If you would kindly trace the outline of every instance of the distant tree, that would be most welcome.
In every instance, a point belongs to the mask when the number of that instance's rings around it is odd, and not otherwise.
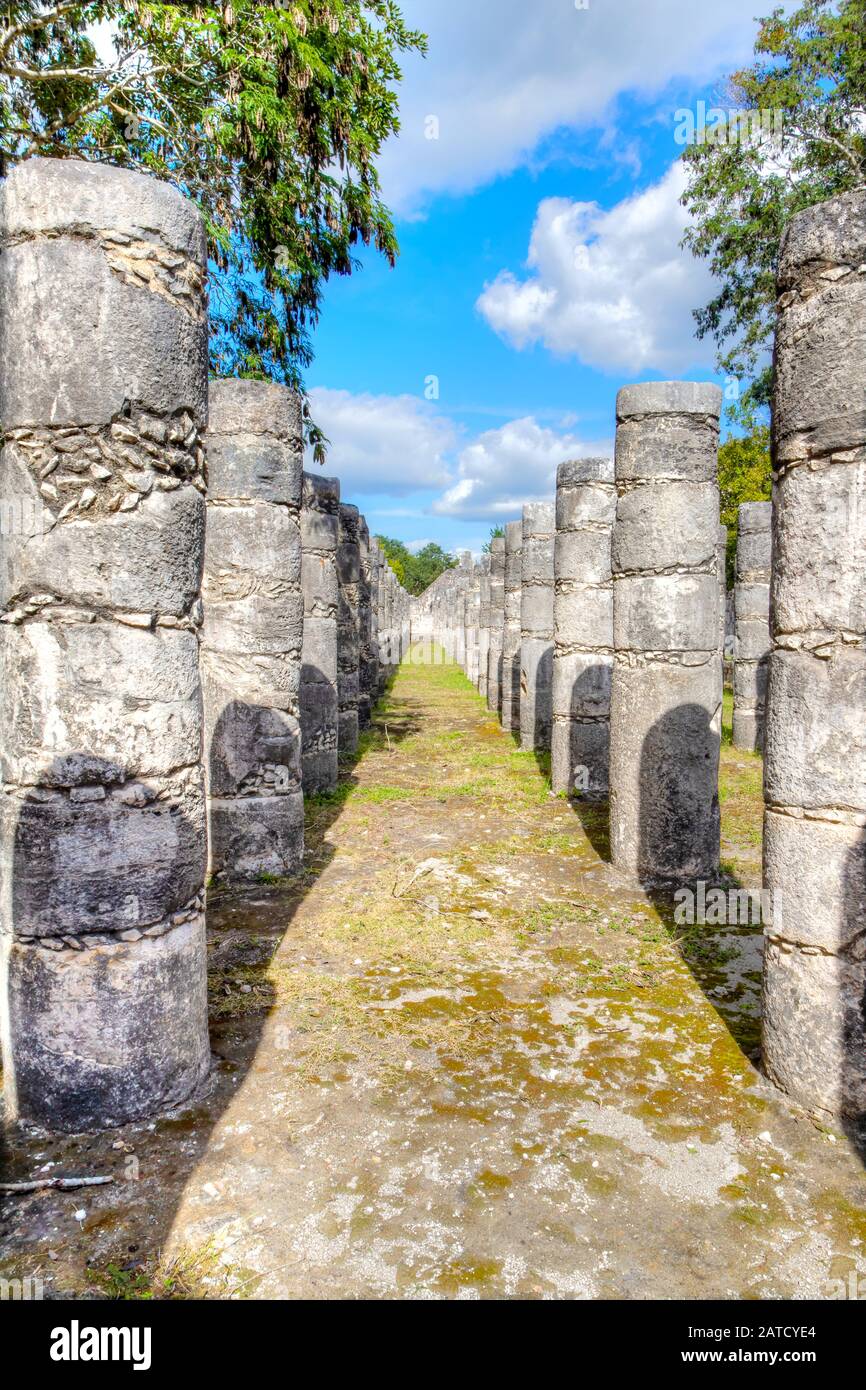
[[[435,542],[429,542],[414,555],[402,541],[382,536],[375,537],[396,576],[410,594],[416,595],[421,593],[442,573],[456,564],[456,559],[447,553]]]
[[[720,287],[707,305],[695,311],[698,336],[710,335],[716,341],[718,365],[723,372],[747,381],[747,403],[768,405],[772,387],[772,368],[767,365],[775,319],[775,279],[780,238],[794,213],[846,190],[866,186],[866,0],[803,0],[794,10],[778,7],[759,23],[753,62],[730,78],[729,105],[738,114],[733,121],[707,126],[706,138],[690,144],[682,154],[690,179],[682,200],[692,217],[684,239],[696,255],[707,258]]]
[[[492,541],[497,538],[504,538],[505,531],[503,526],[499,525],[492,527],[488,539],[482,547],[482,553],[489,553],[492,548]]]
[[[721,519],[728,531],[726,563],[728,587],[733,586],[738,524],[738,508],[741,503],[770,500],[771,494],[770,429],[768,423],[762,423],[754,410],[742,405],[732,410],[731,419],[742,433],[730,437],[720,446],[718,460]]]

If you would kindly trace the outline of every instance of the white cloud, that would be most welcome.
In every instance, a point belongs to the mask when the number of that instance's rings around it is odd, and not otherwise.
[[[409,395],[396,396],[361,394],[319,387],[310,390],[313,417],[331,441],[325,471],[340,478],[344,497],[350,501],[353,493],[385,493],[399,497],[415,491],[446,486],[452,477],[444,455],[457,443],[457,430],[451,421],[435,412],[427,402]]]
[[[559,428],[549,428],[531,414],[482,432],[466,443],[460,426],[446,416],[435,414],[427,403],[409,396],[354,395],[347,391],[316,387],[311,392],[314,417],[332,440],[324,472],[340,478],[343,499],[350,502],[373,493],[400,499],[416,492],[434,493],[433,499],[375,508],[377,518],[417,518],[425,515],[491,524],[519,517],[524,501],[553,499],[557,464],[570,457],[612,454],[612,442],[588,442],[573,432],[574,416],[559,416]],[[429,542],[429,537],[413,541],[409,548],[415,552]]]
[[[689,0],[593,0],[582,10],[571,0],[482,0],[403,0],[406,21],[429,34],[428,57],[405,57],[399,94],[402,130],[385,148],[381,164],[385,196],[400,214],[418,213],[431,193],[465,193],[531,160],[541,140],[566,126],[601,129],[608,144],[602,155],[606,166],[618,160],[635,163],[634,131],[616,131],[616,99],[627,92],[655,98],[676,78],[702,84],[742,63],[751,53],[755,31],[755,0],[725,0],[724,5],[701,5]],[[438,139],[428,139],[430,115],[438,120]]]
[[[430,538],[411,540],[406,543],[408,551],[412,554],[417,554],[428,545],[436,543]]]
[[[531,236],[527,265],[533,273],[522,280],[506,269],[484,288],[476,306],[493,329],[518,349],[540,342],[559,355],[575,355],[586,365],[604,370],[677,372],[712,364],[712,345],[696,339],[691,310],[711,298],[713,282],[706,264],[679,247],[687,217],[678,200],[685,184],[683,167],[678,160],[658,183],[604,211],[598,204],[551,197],[540,202]]]
[[[474,520],[500,521],[519,517],[524,501],[550,500],[554,497],[557,465],[565,459],[581,456],[611,454],[611,444],[587,443],[571,433],[562,434],[542,426],[533,417],[528,416],[483,433],[460,452],[457,467],[458,479],[432,504],[432,512],[437,515]]]

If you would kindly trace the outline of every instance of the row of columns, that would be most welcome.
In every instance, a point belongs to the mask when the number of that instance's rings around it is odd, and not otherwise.
[[[203,911],[206,869],[239,877],[297,865],[302,846],[301,793],[334,777],[341,725],[362,724],[408,639],[408,600],[361,519],[343,518],[336,482],[302,473],[300,418],[292,393],[262,382],[216,384],[210,389],[210,475],[203,454],[208,415],[205,233],[196,210],[167,185],[100,165],[33,160],[12,171],[0,195],[0,347],[3,534],[0,947],[7,1112],[66,1129],[122,1122],[180,1102],[207,1073]],[[716,465],[720,395],[702,383],[650,383],[618,393],[615,464],[560,469],[557,504],[532,503],[506,532],[499,590],[494,558],[464,558],[424,598],[438,634],[528,748],[555,749],[559,785],[601,795],[608,758],[613,861],[646,883],[681,884],[719,872],[718,766],[722,663]],[[764,966],[764,1064],[775,1082],[815,1112],[861,1117],[866,1109],[866,749],[862,713],[866,691],[866,294],[863,192],[852,192],[796,216],[781,247],[774,414],[769,656],[761,741],[765,757],[764,883],[772,903]],[[737,608],[739,660],[761,667],[749,638],[763,597],[744,592]],[[757,517],[742,524],[743,589],[761,587]],[[357,611],[358,682],[354,696],[352,643],[340,653],[339,636]],[[759,669],[747,689],[760,739]]]
[[[735,592],[734,745],[765,754],[763,1058],[768,1075],[812,1112],[862,1121],[866,1112],[866,483],[866,196],[859,190],[796,215],[781,246],[775,365],[772,501],[740,507]],[[500,679],[486,684],[490,705],[525,748],[551,752],[552,790],[609,802],[612,860],[629,877],[665,888],[718,879],[720,865],[719,768],[725,632],[725,529],[720,525],[717,468],[721,392],[709,383],[668,382],[625,387],[617,396],[615,458],[571,460],[558,469],[556,504],[531,503],[505,530]],[[471,592],[482,569],[465,558],[423,597],[434,635],[474,680]]]
[[[2,518],[0,644],[0,1000],[6,1115],[69,1131],[124,1123],[180,1103],[208,1073],[204,913],[206,876],[230,880],[292,873],[303,861],[303,793],[328,790],[336,784],[338,750],[350,752],[408,638],[408,600],[355,508],[340,504],[338,480],[304,473],[301,409],[296,392],[264,381],[209,381],[205,234],[199,212],[170,186],[135,173],[83,162],[34,159],[15,168],[0,188],[0,514]]]

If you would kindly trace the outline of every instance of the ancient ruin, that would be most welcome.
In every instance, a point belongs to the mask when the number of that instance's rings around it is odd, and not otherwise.
[[[763,746],[763,726],[770,638],[769,616],[771,559],[771,502],[742,503],[738,510],[738,530],[736,558],[733,736],[734,746],[749,751],[761,751]]]
[[[521,598],[520,704],[519,726],[521,747],[527,750],[549,750],[551,741],[554,616],[554,560],[555,508],[553,503],[529,503],[523,507]]]
[[[721,392],[715,385],[684,382],[662,382],[622,388],[617,397],[616,472],[617,504],[612,539],[614,650],[610,712],[610,831],[613,862],[645,882],[704,880],[719,873],[719,834],[718,770],[722,695],[721,625],[717,546],[719,518],[717,454]]]
[[[613,658],[613,593],[611,567],[611,534],[616,508],[613,462],[609,459],[589,458],[560,464],[557,475],[555,565],[554,632],[555,641],[552,686],[552,742],[551,781],[553,792],[577,793],[589,800],[605,800],[608,796],[610,687]]]
[[[336,786],[338,755],[338,616],[339,594],[337,566],[340,494],[339,480],[304,472],[301,514],[301,573],[304,605],[303,622],[303,647],[300,684],[301,756],[303,787],[305,794],[327,791]]]
[[[339,530],[336,557],[338,584],[337,664],[338,668],[338,743],[340,754],[351,754],[356,750],[359,732],[360,595],[361,573],[358,508],[342,502],[339,509]]]
[[[208,379],[205,230],[196,208],[164,183],[96,163],[28,159],[0,182],[0,509],[2,513],[0,994],[6,1118],[16,1175],[4,1193],[33,1202],[10,1222],[14,1250],[76,1271],[85,1221],[103,1264],[87,1256],[78,1294],[138,1294],[119,1260],[148,1239],[182,1265],[185,1249],[216,1250],[217,1274],[266,1296],[397,1296],[411,1284],[433,1297],[655,1297],[674,1284],[683,1297],[814,1297],[821,1260],[857,1259],[866,1100],[866,411],[866,194],[851,191],[795,216],[780,248],[773,418],[773,499],[739,506],[731,738],[723,675],[728,601],[718,479],[721,390],[705,381],[641,382],[617,394],[615,458],[574,457],[558,465],[555,501],[534,501],[410,600],[392,547],[317,467],[303,471],[304,406],[295,390],[258,379]],[[105,1172],[79,1205],[47,1190],[69,1157]],[[611,1222],[630,1251],[610,1264]]]
[[[299,694],[304,617],[301,587],[301,539],[299,522],[302,472],[301,405],[295,393],[273,384],[230,380],[211,383],[208,438],[208,506],[203,589],[204,615],[201,662],[205,718],[205,760],[208,807],[210,873],[217,878],[255,879],[264,874],[279,875],[295,872],[303,861],[303,810]]]
[[[505,611],[505,537],[497,536],[491,540],[488,615],[488,644],[487,699],[488,709],[499,715],[502,700]]]
[[[2,1034],[7,1115],[69,1131],[121,1124],[184,1100],[206,1076],[210,1063],[206,1018],[204,894],[206,839],[198,646],[205,525],[204,429],[207,417],[207,333],[204,230],[198,211],[170,187],[133,173],[75,161],[31,160],[17,167],[0,187],[0,404],[4,441],[0,482],[4,506],[27,499],[26,525],[3,537],[2,718]]]
[[[505,622],[503,632],[502,681],[500,704],[501,721],[504,729],[520,731],[520,661],[521,637],[522,557],[523,530],[521,521],[507,522],[505,529]]]

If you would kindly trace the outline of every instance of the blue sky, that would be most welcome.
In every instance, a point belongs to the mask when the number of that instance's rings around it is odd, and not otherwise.
[[[712,347],[695,339],[690,310],[705,302],[712,288],[707,269],[678,247],[683,228],[675,112],[699,102],[726,107],[725,75],[750,57],[761,0],[727,0],[724,7],[699,7],[689,0],[538,0],[403,0],[406,18],[429,34],[430,55],[407,60],[401,90],[402,133],[383,153],[384,194],[396,213],[401,255],[395,270],[370,253],[360,273],[328,285],[308,381],[317,417],[333,441],[327,471],[340,476],[344,498],[361,505],[374,531],[415,543],[434,538],[446,547],[480,549],[492,525],[518,515],[522,501],[551,496],[557,461],[573,455],[611,451],[616,389],[627,382],[670,377],[712,378]]]

